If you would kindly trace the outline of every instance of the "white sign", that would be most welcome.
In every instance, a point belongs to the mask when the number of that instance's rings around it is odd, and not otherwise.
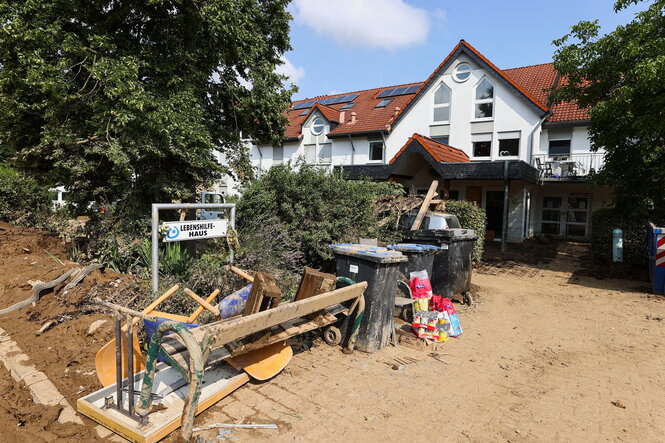
[[[359,269],[358,265],[350,265],[349,270],[350,273],[354,274],[358,273]]]
[[[168,229],[164,237],[164,242],[171,242],[203,239],[219,237],[225,236],[227,232],[228,220],[220,220],[187,221],[179,222],[166,222],[162,225]]]

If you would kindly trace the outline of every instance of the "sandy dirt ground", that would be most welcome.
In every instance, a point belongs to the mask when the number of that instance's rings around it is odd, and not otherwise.
[[[399,441],[661,441],[665,430],[665,386],[662,373],[665,362],[665,298],[649,295],[647,282],[609,278],[598,279],[584,270],[588,246],[574,243],[537,244],[537,253],[500,260],[488,260],[474,272],[474,294],[478,302],[472,307],[458,306],[464,334],[434,352],[392,346],[371,355],[358,352],[348,356],[320,342],[307,351],[299,352],[282,374],[267,382],[251,382],[197,417],[196,427],[216,423],[278,423],[279,430],[235,430],[220,436],[228,441],[374,441],[378,440]],[[58,288],[33,307],[0,318],[0,323],[74,406],[78,397],[98,388],[94,372],[94,353],[111,336],[110,323],[89,337],[85,332],[92,321],[109,316],[76,311],[84,294],[63,296]],[[26,391],[0,367],[0,441],[91,441],[93,424],[65,427],[53,422],[58,410],[35,407]],[[0,263],[0,308],[29,294],[26,279],[57,275],[63,267],[39,251],[46,249],[63,258],[55,239],[45,240],[29,237],[17,243],[8,226],[0,226],[0,250],[14,261]],[[85,292],[114,289],[115,275],[96,275],[83,288]],[[58,325],[38,338],[34,333],[48,319],[57,319]],[[393,370],[394,359],[407,356],[419,361]],[[202,441],[218,437],[217,431],[196,432]],[[167,439],[178,442],[179,430]]]
[[[553,259],[548,264],[499,267],[485,266],[473,276],[480,300],[474,307],[458,309],[465,334],[449,343],[434,356],[404,347],[388,348],[371,355],[357,353],[351,357],[323,344],[296,356],[285,372],[271,381],[244,386],[197,419],[198,426],[217,422],[278,423],[279,431],[235,431],[222,437],[234,436],[239,441],[269,440],[274,441],[427,441],[661,441],[665,432],[665,393],[663,370],[665,359],[664,324],[665,300],[648,294],[647,282],[577,276],[587,246],[563,243],[554,246]],[[407,356],[421,360],[398,371],[391,368],[392,357]],[[215,431],[199,432],[200,436],[213,439]]]

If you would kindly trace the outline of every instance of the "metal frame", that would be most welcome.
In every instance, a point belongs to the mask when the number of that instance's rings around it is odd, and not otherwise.
[[[235,229],[235,221],[236,205],[227,203],[223,204],[205,203],[177,204],[171,203],[152,203],[152,229],[151,236],[152,248],[151,259],[152,263],[151,267],[152,279],[152,292],[157,293],[159,286],[159,240],[158,236],[159,224],[159,210],[165,210],[192,209],[230,209],[230,215],[229,222],[232,229]],[[230,260],[232,264],[234,260],[234,251],[231,247],[230,256]]]

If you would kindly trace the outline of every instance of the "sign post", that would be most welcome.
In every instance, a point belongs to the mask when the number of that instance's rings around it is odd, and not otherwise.
[[[191,209],[230,209],[230,215],[229,220],[224,219],[216,220],[200,220],[177,222],[166,222],[163,224],[169,228],[163,242],[170,242],[205,239],[225,236],[228,230],[229,224],[232,229],[235,229],[235,204],[196,203],[188,204],[154,203],[152,206],[152,227],[151,231],[152,249],[151,265],[152,279],[152,289],[153,293],[157,293],[159,285],[159,210],[166,210]],[[233,262],[234,258],[234,252],[232,248],[230,251],[230,261]]]

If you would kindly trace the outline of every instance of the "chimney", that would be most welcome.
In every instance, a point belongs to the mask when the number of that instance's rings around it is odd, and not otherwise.
[[[394,116],[396,117],[399,113],[401,109],[399,106],[396,106],[394,109]]]
[[[342,111],[340,112],[339,121],[340,119],[339,123],[342,124],[345,122],[345,111]]]
[[[355,124],[357,120],[356,119],[356,115],[357,115],[355,111],[354,110],[351,114],[350,124]]]

